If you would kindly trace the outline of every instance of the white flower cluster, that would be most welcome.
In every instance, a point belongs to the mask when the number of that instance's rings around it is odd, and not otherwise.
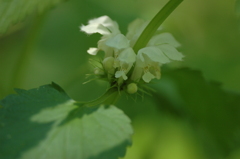
[[[108,78],[115,78],[119,79],[126,80],[130,78],[133,82],[137,82],[142,79],[144,81],[148,83],[155,78],[160,79],[161,74],[160,67],[163,64],[168,63],[173,60],[181,61],[184,56],[175,49],[181,45],[173,37],[170,33],[164,33],[153,36],[146,46],[135,53],[133,47],[136,42],[148,23],[143,21],[144,20],[137,19],[130,24],[128,28],[128,32],[125,37],[125,35],[121,34],[117,23],[109,18],[108,16],[103,16],[98,18],[90,20],[87,25],[81,25],[80,30],[88,34],[98,33],[102,35],[101,39],[98,42],[97,48],[90,48],[87,52],[92,55],[96,55],[100,49],[105,52],[105,56],[102,62],[104,71],[107,74]],[[128,73],[132,67],[134,67],[130,76]]]

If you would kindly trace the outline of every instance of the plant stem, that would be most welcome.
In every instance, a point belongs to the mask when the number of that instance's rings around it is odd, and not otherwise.
[[[164,21],[177,7],[183,0],[170,0],[156,15],[147,26],[142,33],[135,44],[133,48],[134,52],[135,50],[136,55],[137,53],[141,48],[145,47],[151,38],[155,33],[159,27]]]
[[[83,104],[85,104],[85,105],[90,107],[93,106],[104,104],[109,104],[107,105],[115,104],[117,101],[120,95],[120,94],[117,88],[116,87],[108,89],[108,91],[103,94],[103,95],[96,99],[92,101],[88,102],[84,102]]]

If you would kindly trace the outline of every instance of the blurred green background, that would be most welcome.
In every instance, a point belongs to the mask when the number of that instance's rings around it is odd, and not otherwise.
[[[36,11],[28,16],[21,22],[14,25],[4,34],[0,36],[0,99],[14,92],[13,88],[31,89],[54,81],[64,88],[73,99],[83,101],[91,100],[102,94],[107,88],[107,83],[100,81],[95,81],[85,84],[81,84],[87,80],[85,74],[90,73],[94,69],[90,67],[88,60],[92,57],[85,52],[90,47],[96,46],[100,35],[93,35],[89,36],[79,31],[79,26],[86,24],[89,19],[98,17],[103,15],[107,15],[119,23],[121,32],[126,33],[128,24],[136,18],[142,18],[149,21],[160,9],[167,1],[165,0],[124,0],[120,1],[110,0],[70,0],[56,6],[40,15]],[[217,81],[222,83],[222,88],[227,91],[233,93],[240,93],[240,36],[238,20],[235,14],[235,0],[185,0],[170,16],[164,23],[163,27],[166,31],[171,32],[182,45],[180,50],[185,56],[183,62],[169,64],[167,68],[176,68],[189,67],[193,69],[200,70],[207,81]],[[140,97],[137,102],[124,96],[117,104],[132,120],[135,132],[133,139],[133,146],[127,151],[126,159],[198,159],[210,158],[209,156],[195,131],[191,126],[188,120],[177,117],[171,113],[167,113],[158,109],[158,105],[154,100],[155,96],[144,96],[144,100]],[[189,84],[188,78],[181,83],[186,87],[192,87],[192,91],[198,91],[197,95],[205,94],[207,90],[194,90],[194,80],[192,77]],[[170,97],[176,97],[171,102],[182,100],[177,98],[178,92],[170,91],[166,92],[166,100],[171,101]],[[235,149],[225,157],[231,159],[240,158],[239,152]],[[162,78],[163,84],[161,88],[168,86],[169,81],[163,73]],[[172,88],[164,88],[169,91]],[[206,116],[204,112],[200,115]],[[220,152],[218,158],[221,158]]]

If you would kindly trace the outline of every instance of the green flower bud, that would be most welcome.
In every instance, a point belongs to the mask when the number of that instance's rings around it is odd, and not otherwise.
[[[104,59],[103,62],[104,69],[108,72],[110,72],[114,69],[113,64],[114,66],[114,58],[112,57],[108,57]]]
[[[137,84],[133,83],[131,83],[127,85],[127,91],[129,94],[133,94],[137,92],[138,89]]]
[[[104,75],[104,74],[103,70],[99,68],[95,68],[94,70],[94,74],[97,75]]]

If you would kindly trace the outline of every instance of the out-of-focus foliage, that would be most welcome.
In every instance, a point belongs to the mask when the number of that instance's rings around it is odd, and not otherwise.
[[[239,25],[239,28],[240,28],[240,0],[236,0],[236,7],[235,7],[235,10],[236,10],[236,15],[238,16],[238,20],[239,22],[238,22],[239,24],[238,25]],[[240,30],[240,29],[239,30]]]
[[[40,13],[44,11],[44,10],[53,6],[64,0],[0,0],[0,34],[4,32],[12,25],[22,20],[28,15],[33,12],[36,11]]]
[[[44,158],[73,159],[77,158],[86,159],[113,159],[125,156],[126,147],[131,145],[131,136],[133,132],[129,118],[120,110],[114,106],[87,107],[85,106],[79,105],[66,94],[60,87],[53,83],[54,84],[42,86],[36,89],[27,90],[16,89],[17,94],[7,96],[6,98],[0,101],[2,108],[0,112],[0,148],[0,157],[3,159],[19,158],[26,159],[40,159]]]
[[[236,11],[238,16],[240,16],[240,0],[236,0]]]
[[[230,155],[240,147],[240,138],[239,125],[240,119],[239,115],[240,109],[240,93],[236,93],[229,91],[223,90],[220,84],[215,82],[207,82],[199,71],[184,68],[182,69],[174,69],[176,70],[163,69],[164,76],[159,83],[152,84],[152,87],[157,91],[152,93],[153,97],[148,97],[143,104],[145,106],[139,107],[137,111],[134,106],[130,108],[122,107],[122,108],[127,114],[133,118],[133,123],[136,124],[134,129],[136,134],[133,140],[133,147],[129,149],[126,158],[132,159],[141,156],[147,156],[150,158],[154,158],[158,156],[169,158],[175,158],[177,155],[180,158],[205,158],[202,152],[204,152],[207,158],[224,158]],[[170,149],[177,151],[175,155],[167,153],[174,151]],[[149,100],[155,100],[155,104],[149,103]],[[148,129],[153,129],[157,132],[152,132]],[[124,101],[121,105],[127,105]],[[150,145],[155,143],[157,147]],[[145,133],[150,135],[144,135]],[[164,136],[158,135],[163,134]]]
[[[159,93],[154,99],[157,99],[160,109],[167,110],[171,113],[183,119],[188,120],[196,130],[199,135],[199,139],[203,142],[206,149],[210,154],[214,154],[214,152],[219,155],[221,154],[225,155],[229,155],[231,151],[239,147],[240,145],[240,115],[239,117],[240,109],[240,94],[226,91],[222,90],[219,84],[214,82],[206,82],[199,71],[194,71],[187,69],[180,69],[177,70],[162,72],[166,75],[162,78],[162,82],[155,86]]]

